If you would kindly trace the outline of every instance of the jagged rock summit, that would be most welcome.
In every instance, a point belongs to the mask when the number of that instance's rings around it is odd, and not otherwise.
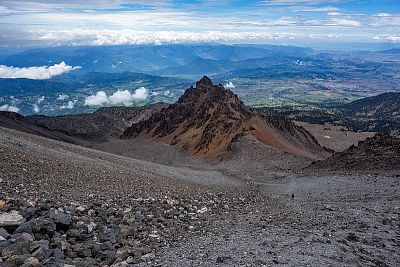
[[[283,118],[272,116],[267,118],[251,111],[244,104],[235,94],[221,85],[214,85],[209,77],[204,76],[201,80],[196,83],[196,87],[190,86],[176,103],[160,110],[147,119],[133,125],[124,132],[123,137],[128,138],[132,137],[150,139],[177,146],[181,149],[187,151],[192,155],[215,159],[221,158],[230,148],[232,143],[241,137],[246,136],[253,138],[271,147],[287,152],[312,157],[325,152],[312,135],[302,128]]]

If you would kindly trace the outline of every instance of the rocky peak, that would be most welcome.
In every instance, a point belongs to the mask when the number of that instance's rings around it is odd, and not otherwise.
[[[191,111],[187,113],[195,114],[200,111],[202,113],[219,112],[221,115],[229,113],[237,113],[237,115],[249,116],[252,112],[246,108],[242,101],[231,91],[226,89],[220,84],[214,85],[210,78],[205,76],[197,82],[195,88],[189,87],[174,106],[178,105]]]
[[[207,76],[203,76],[202,79],[196,82],[196,88],[199,89],[204,89],[208,90],[209,89],[213,89],[213,84],[212,80],[208,77]]]
[[[268,145],[288,152],[301,154],[305,151],[321,152],[323,150],[316,141],[309,133],[290,122],[277,118],[271,121],[263,118],[249,110],[235,94],[221,85],[214,85],[208,77],[204,76],[201,80],[196,83],[196,88],[189,87],[176,103],[154,114],[148,119],[132,125],[124,132],[123,137],[138,137],[154,139],[168,144],[177,146],[193,155],[197,155],[212,158],[218,158],[227,152],[233,142],[242,136],[249,135]]]

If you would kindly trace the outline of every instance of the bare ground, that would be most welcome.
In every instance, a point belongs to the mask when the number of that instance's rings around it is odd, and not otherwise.
[[[2,196],[19,195],[31,198],[50,198],[60,201],[76,201],[89,202],[95,198],[107,203],[128,204],[134,198],[162,197],[174,194],[184,194],[197,200],[210,193],[221,193],[225,206],[234,205],[232,209],[209,211],[210,221],[203,230],[188,234],[178,242],[171,243],[157,252],[155,259],[140,265],[150,266],[366,266],[400,266],[400,181],[398,177],[380,175],[346,176],[329,175],[323,176],[301,175],[301,169],[311,163],[308,159],[295,157],[277,152],[248,139],[236,144],[231,155],[221,162],[212,164],[198,159],[190,159],[175,149],[167,146],[143,142],[112,141],[95,148],[121,154],[120,156],[47,139],[6,129],[0,127],[0,183]]]
[[[311,124],[304,122],[296,122],[296,124],[301,126],[308,130],[312,135],[316,137],[320,144],[337,152],[340,152],[348,148],[352,145],[356,144],[360,141],[364,140],[368,137],[371,137],[376,133],[372,132],[353,132],[349,130],[342,126],[337,126],[329,124],[322,125],[318,124]]]

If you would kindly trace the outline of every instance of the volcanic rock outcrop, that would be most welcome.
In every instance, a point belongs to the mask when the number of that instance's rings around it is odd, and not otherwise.
[[[214,85],[208,77],[204,76],[201,80],[196,83],[196,88],[190,86],[177,102],[154,113],[149,118],[134,124],[125,131],[122,137],[127,138],[135,137],[154,140],[176,146],[192,155],[204,157],[211,159],[220,159],[230,148],[232,143],[244,135],[253,138],[275,149],[312,158],[317,158],[326,153],[313,136],[303,128],[295,125],[289,120],[275,116],[263,117],[247,108],[237,96],[229,90],[225,89],[222,85]]]
[[[342,152],[336,154],[324,160],[316,162],[306,169],[313,170],[320,170],[344,172],[367,172],[380,173],[382,172],[387,173],[392,171],[399,172],[400,170],[400,138],[395,137],[385,133],[378,133],[374,136],[359,142],[357,146],[354,145]]]

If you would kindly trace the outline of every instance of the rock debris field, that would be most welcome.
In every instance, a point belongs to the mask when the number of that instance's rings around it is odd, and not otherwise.
[[[400,180],[396,175],[372,174],[324,175],[296,173],[292,171],[286,175],[266,173],[263,181],[258,174],[256,182],[247,175],[245,180],[240,180],[239,170],[232,166],[235,176],[230,179],[216,168],[211,179],[196,184],[196,176],[210,175],[210,166],[204,171],[199,167],[193,168],[163,165],[115,155],[2,128],[0,130],[0,266],[400,266]]]

